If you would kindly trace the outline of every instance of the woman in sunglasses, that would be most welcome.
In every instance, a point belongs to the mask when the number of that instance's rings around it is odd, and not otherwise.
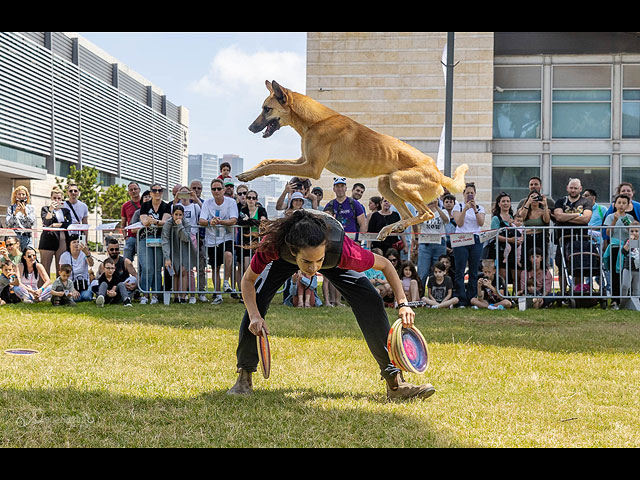
[[[254,239],[253,235],[258,233],[260,222],[269,218],[266,209],[258,204],[258,193],[254,190],[248,190],[246,197],[246,204],[239,209],[238,224],[240,227],[240,241],[237,242],[236,249],[237,260],[242,259],[242,261],[238,261],[239,268],[243,269],[238,276],[238,284],[241,280],[241,276],[248,267],[250,259],[254,252],[253,250],[243,248],[243,246],[251,244]]]
[[[0,256],[7,260],[13,262],[16,266],[20,261],[22,256],[22,252],[20,248],[19,240],[15,237],[8,237],[5,243],[5,247],[0,247]]]
[[[7,227],[16,229],[15,232],[20,243],[21,250],[28,246],[33,246],[33,236],[31,231],[27,230],[20,230],[21,228],[28,229],[36,228],[36,218],[34,208],[30,203],[30,195],[28,189],[23,186],[17,186],[11,194],[11,205],[8,207],[6,217]]]
[[[394,268],[387,259],[362,248],[345,234],[341,224],[331,216],[320,212],[302,209],[294,211],[291,215],[261,224],[262,240],[251,245],[257,250],[242,280],[242,289],[246,310],[241,324],[237,354],[238,381],[227,393],[233,395],[253,393],[251,374],[257,370],[258,356],[256,337],[262,335],[263,330],[269,333],[264,317],[275,294],[286,280],[299,270],[311,276],[319,272],[341,291],[351,306],[368,346],[380,369],[381,374],[387,383],[387,395],[389,399],[426,398],[436,391],[430,384],[418,386],[404,382],[400,370],[391,363],[386,345],[390,324],[380,295],[363,272],[371,268],[382,271],[389,282],[400,304],[398,314],[406,328],[414,324],[415,313],[408,305],[401,282]]]
[[[57,275],[59,273],[60,259],[61,255],[67,250],[69,232],[56,230],[43,230],[40,236],[38,248],[45,271],[49,274],[52,261],[55,257],[55,269]],[[71,210],[64,206],[63,193],[59,186],[54,186],[51,191],[49,205],[42,207],[41,214],[43,227],[59,228],[66,229],[72,222]]]
[[[162,228],[167,220],[171,217],[171,204],[162,200],[164,188],[159,184],[155,183],[150,187],[151,201],[141,203],[140,214],[140,221],[145,227],[138,232],[138,255],[140,279],[139,286],[142,294],[140,304],[146,304],[148,299],[144,294],[149,293],[152,305],[158,302],[157,294],[162,290],[162,277],[163,259],[161,238]]]
[[[20,282],[20,289],[21,293],[16,292],[26,304],[48,300],[51,296],[51,287],[52,283],[43,265],[38,262],[35,248],[28,247],[23,250],[22,258],[18,266],[18,271]]]

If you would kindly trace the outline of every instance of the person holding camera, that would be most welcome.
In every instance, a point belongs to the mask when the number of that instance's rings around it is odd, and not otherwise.
[[[41,257],[41,262],[44,267],[47,274],[50,275],[50,269],[52,261],[55,257],[56,274],[59,274],[60,258],[67,249],[69,233],[67,231],[47,230],[43,230],[40,237],[38,249]],[[58,186],[54,186],[51,191],[49,205],[42,207],[41,212],[43,227],[59,228],[66,229],[72,222],[71,211],[64,206],[62,190]]]
[[[293,193],[300,192],[303,197],[303,208],[308,209],[318,209],[318,200],[315,194],[311,193],[311,181],[308,179],[301,179],[298,177],[293,177],[286,185],[282,193],[276,203],[276,210],[280,211],[288,209],[290,204]]]
[[[549,235],[548,229],[534,228],[536,227],[549,226],[551,219],[551,211],[549,207],[549,199],[537,189],[532,189],[515,214],[522,216],[525,233],[522,244],[520,262],[523,267],[527,264],[527,252],[538,249],[546,254],[542,262],[546,264],[549,253],[548,243]]]
[[[92,301],[93,293],[90,287],[89,274],[89,267],[94,267],[94,260],[88,247],[85,243],[81,243],[77,234],[71,234],[69,237],[69,250],[63,253],[60,258],[60,263],[71,265],[72,269],[71,278],[74,288],[80,295],[74,300],[78,301]]]
[[[457,204],[452,210],[452,214],[457,226],[455,233],[473,234],[473,244],[454,246],[453,250],[456,268],[454,282],[454,294],[459,300],[459,307],[466,307],[473,298],[477,296],[478,274],[483,247],[478,235],[485,221],[485,208],[475,202],[476,188],[474,183],[467,183],[463,192],[464,203]],[[464,277],[467,264],[469,278],[465,289]]]
[[[36,227],[36,220],[34,208],[30,203],[30,195],[28,189],[23,186],[18,186],[13,191],[11,195],[11,204],[7,210],[6,217],[7,227],[14,229],[20,244],[21,251],[28,246],[33,247],[33,235],[31,231],[22,229],[31,229]]]

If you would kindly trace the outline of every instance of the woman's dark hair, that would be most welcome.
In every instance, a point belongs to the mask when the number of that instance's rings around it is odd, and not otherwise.
[[[402,279],[404,276],[404,269],[409,268],[411,272],[411,278],[417,281],[419,289],[419,294],[421,298],[424,294],[424,286],[417,272],[415,264],[408,260],[404,260],[401,264],[399,271],[401,273],[400,278]]]
[[[21,262],[23,266],[23,270],[26,274],[27,270],[26,257],[26,252],[30,250],[32,250],[35,254],[37,253],[35,249],[33,247],[27,246],[22,251],[22,253]],[[38,260],[37,262],[37,257],[36,255],[33,269],[33,274],[37,281],[38,278],[38,271],[37,266]]]
[[[527,264],[527,268],[528,272],[533,271],[534,267],[533,263],[531,261],[531,257],[534,256],[538,256],[543,257],[543,253],[541,249],[539,248],[531,248],[527,250],[526,260]],[[546,267],[545,263],[544,258],[542,258],[542,268],[544,271]]]
[[[184,207],[180,204],[175,204],[173,207],[172,214],[177,210],[182,211],[184,215]]]
[[[436,261],[431,268],[431,269],[433,273],[433,269],[437,268],[437,269],[446,273],[447,272],[447,268],[445,264],[441,261]]]
[[[316,247],[326,243],[328,236],[328,227],[324,220],[319,216],[314,215],[304,210],[296,210],[291,215],[275,220],[263,220],[260,225],[260,230],[259,235],[264,237],[261,243],[254,242],[247,247],[258,251],[273,250],[277,250],[286,245],[295,257],[301,248]]]
[[[374,196],[370,198],[370,201],[374,203],[375,204],[378,211],[380,211],[382,208],[382,202],[383,198],[379,196]]]
[[[502,198],[507,197],[511,200],[511,195],[505,192],[500,192],[496,198],[492,214],[493,216],[497,216],[499,217],[501,212],[500,203],[502,199]],[[511,206],[510,205],[509,212],[510,216],[513,217],[513,211]]]

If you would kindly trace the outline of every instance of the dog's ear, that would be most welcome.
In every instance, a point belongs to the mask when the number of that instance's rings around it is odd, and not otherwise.
[[[282,87],[274,80],[272,83],[273,93],[276,99],[281,105],[285,105],[287,102],[287,89],[283,87]]]
[[[269,91],[269,92],[273,94],[273,90],[272,85],[270,81],[266,80],[265,83],[266,86]]]

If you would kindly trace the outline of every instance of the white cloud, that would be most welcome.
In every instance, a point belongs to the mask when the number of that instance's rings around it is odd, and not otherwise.
[[[250,53],[242,50],[236,44],[218,51],[210,65],[207,74],[190,84],[189,88],[192,92],[211,97],[237,96],[239,94],[252,101],[258,99],[263,100],[268,93],[265,84],[265,80],[275,80],[283,86],[300,93],[305,93],[306,75],[306,62],[304,57],[294,52],[280,51],[261,51]]]

